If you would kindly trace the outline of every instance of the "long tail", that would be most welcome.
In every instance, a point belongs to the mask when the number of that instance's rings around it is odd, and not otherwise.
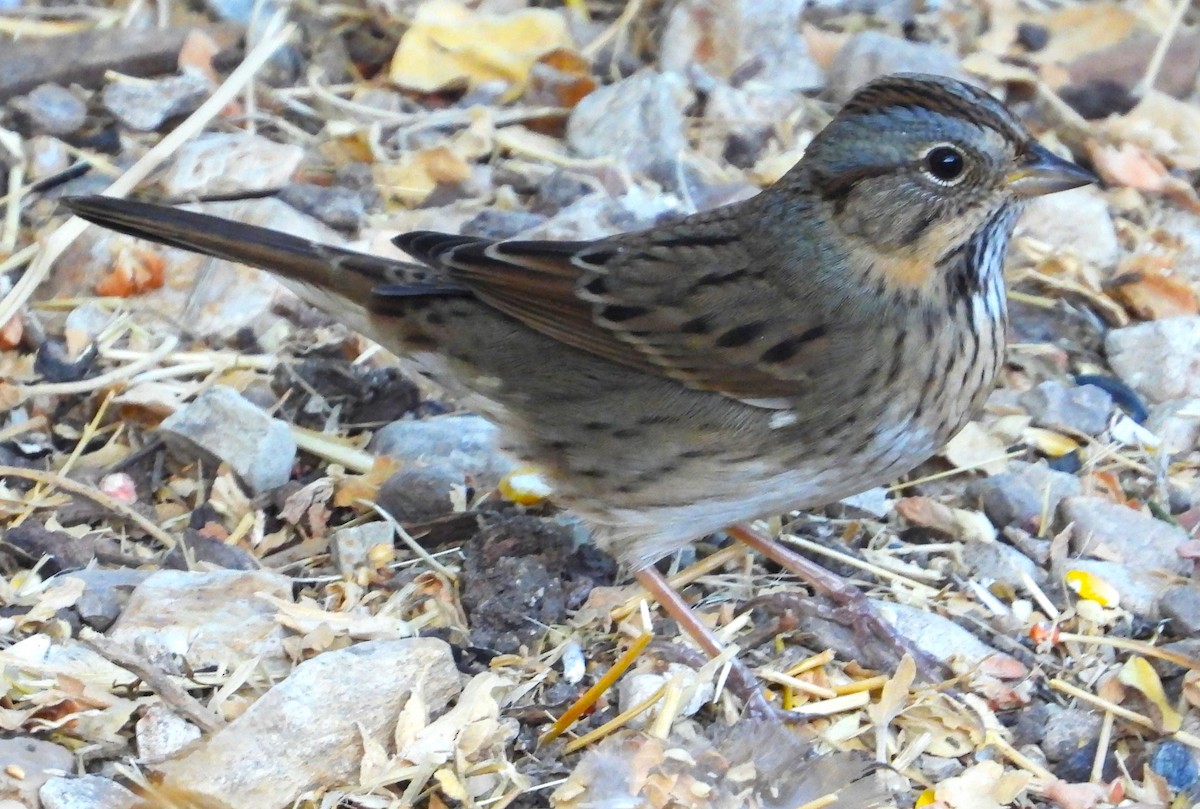
[[[368,307],[373,291],[382,286],[400,286],[412,288],[412,294],[452,294],[460,289],[448,283],[440,283],[428,267],[399,260],[377,257],[300,238],[277,231],[176,208],[103,196],[66,197],[62,203],[76,215],[90,222],[124,234],[183,249],[260,268],[305,286],[337,295],[363,307]]]

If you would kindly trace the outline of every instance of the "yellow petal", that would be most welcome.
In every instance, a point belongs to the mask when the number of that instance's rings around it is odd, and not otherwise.
[[[1025,443],[1049,457],[1060,457],[1075,451],[1080,447],[1079,443],[1070,437],[1054,431],[1046,429],[1029,427],[1024,432],[1023,436]]]
[[[1081,598],[1096,602],[1104,607],[1113,608],[1119,606],[1120,597],[1117,589],[1103,579],[1085,570],[1071,570],[1065,574],[1065,583]]]
[[[498,486],[500,493],[505,499],[517,504],[527,506],[536,505],[546,500],[552,494],[552,489],[535,468],[529,467],[521,467],[506,475],[502,478]]]

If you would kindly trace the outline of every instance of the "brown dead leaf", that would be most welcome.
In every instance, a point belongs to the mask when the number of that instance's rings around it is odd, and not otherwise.
[[[1108,285],[1108,293],[1122,303],[1131,314],[1146,320],[1200,314],[1200,302],[1191,283],[1172,272],[1173,261],[1168,256],[1143,254],[1132,257],[1124,262],[1116,277]]]
[[[591,65],[583,56],[573,50],[559,48],[541,56],[531,67],[525,99],[528,104],[572,108],[598,86],[591,74]]]
[[[1094,142],[1089,144],[1089,154],[1096,171],[1109,184],[1124,186],[1147,192],[1160,193],[1166,186],[1169,171],[1163,163],[1145,150],[1131,143],[1122,143],[1118,145],[1103,145]]]
[[[337,481],[335,493],[332,502],[335,507],[341,508],[353,506],[361,500],[374,502],[380,486],[400,468],[401,464],[399,460],[386,456],[377,456],[371,469],[363,475],[348,475]]]
[[[111,271],[94,286],[96,294],[108,297],[128,297],[162,287],[164,282],[165,261],[162,256],[151,250],[124,245],[117,252]]]

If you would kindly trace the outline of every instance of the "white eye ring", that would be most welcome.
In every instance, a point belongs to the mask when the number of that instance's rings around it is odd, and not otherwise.
[[[951,143],[939,143],[929,148],[921,157],[921,170],[932,181],[940,185],[950,187],[960,182],[966,177],[967,157],[961,148]]]

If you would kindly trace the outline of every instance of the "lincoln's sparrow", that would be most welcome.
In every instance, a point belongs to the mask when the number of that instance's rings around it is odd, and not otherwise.
[[[424,266],[354,253],[190,212],[106,198],[69,199],[69,208],[88,220],[137,236],[261,267],[279,275],[304,298],[404,356],[502,428],[508,450],[539,465],[553,480],[557,497],[587,520],[598,543],[635,570],[709,651],[715,645],[647,566],[703,535],[767,515],[828,503],[899,476],[932,454],[982,406],[1002,362],[1006,317],[1002,259],[1023,199],[1093,182],[1091,173],[1044,150],[1001,102],[977,88],[939,76],[897,75],[876,80],[858,91],[779,182],[752,199],[647,230],[589,242],[491,241],[425,231],[399,237],[395,243]],[[801,563],[742,527],[732,533],[786,562]]]

